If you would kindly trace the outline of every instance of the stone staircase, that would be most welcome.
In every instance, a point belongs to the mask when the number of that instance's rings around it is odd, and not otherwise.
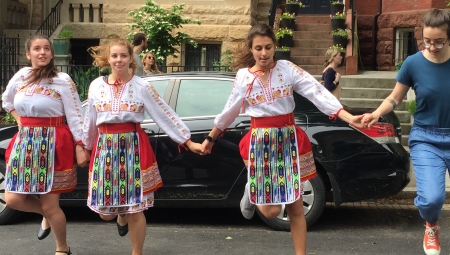
[[[327,50],[333,43],[331,32],[331,25],[330,16],[326,14],[316,14],[314,15],[300,14],[296,16],[296,31],[294,31],[294,45],[291,49],[291,61],[313,75],[317,75],[321,74],[324,68],[324,57]],[[341,75],[345,75],[345,67],[339,67],[338,71]]]

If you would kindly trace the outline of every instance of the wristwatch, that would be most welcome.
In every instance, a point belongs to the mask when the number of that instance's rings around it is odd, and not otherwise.
[[[205,136],[205,139],[209,141],[209,142],[213,142],[214,144],[214,140],[211,136],[207,135],[209,136]]]

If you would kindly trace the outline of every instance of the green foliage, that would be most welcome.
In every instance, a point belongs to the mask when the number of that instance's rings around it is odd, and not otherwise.
[[[300,8],[304,8],[305,7],[300,0],[287,0],[286,3],[287,4],[298,4]]]
[[[231,72],[233,71],[231,67],[234,61],[234,56],[231,50],[227,49],[221,56],[221,60],[219,61],[213,61],[212,65],[213,65],[215,71]]]
[[[395,70],[398,70],[396,71],[400,70],[402,65],[404,61],[402,61],[398,62],[395,66]]]
[[[346,18],[346,14],[342,12],[338,12],[334,15],[330,15],[330,18],[333,19],[344,19]]]
[[[414,115],[414,114],[416,110],[416,101],[414,100],[412,100],[408,102],[407,101],[406,106],[407,110],[410,115]]]
[[[293,35],[293,31],[291,29],[283,28],[279,28],[276,33],[276,38],[277,40],[281,38],[284,38],[285,35],[289,35],[291,36]]]
[[[293,20],[295,19],[295,15],[293,14],[292,14],[285,12],[286,13],[282,13],[280,17],[280,20],[286,19]]]
[[[330,1],[331,5],[339,5],[339,4],[343,5],[344,3],[341,1],[338,0],[334,1],[332,0]]]
[[[79,94],[80,100],[83,101],[87,99],[90,83],[95,79],[100,76],[99,68],[93,66],[88,69],[84,71],[83,67],[73,67],[72,72],[72,78],[75,83],[77,86],[77,90]]]
[[[346,30],[339,28],[335,30],[333,30],[331,32],[332,36],[335,37],[337,36],[340,37],[348,38],[348,32]]]
[[[8,124],[17,124],[15,119],[10,113],[6,113],[6,114],[2,119],[3,123]]]
[[[133,31],[128,34],[128,39],[133,40],[134,33],[141,32],[147,35],[148,41],[148,48],[152,51],[159,62],[164,61],[167,56],[178,57],[174,54],[180,52],[174,46],[181,46],[184,42],[197,48],[197,43],[192,40],[190,36],[182,32],[178,32],[173,36],[172,30],[182,28],[182,24],[202,24],[197,20],[193,21],[190,19],[186,19],[182,18],[182,11],[185,5],[186,4],[174,4],[168,11],[161,7],[152,0],[146,0],[146,4],[142,6],[136,11],[130,11],[129,14],[132,20],[131,30]]]
[[[66,26],[62,29],[57,38],[64,39],[73,38],[74,36],[74,32],[67,27],[68,24],[66,24]]]
[[[275,49],[275,51],[285,52],[289,52],[290,51],[290,47],[285,46],[279,47],[277,46]]]
[[[335,44],[337,45],[333,45],[328,48],[331,49],[336,49],[340,52],[345,52],[345,51],[342,45],[340,44]]]

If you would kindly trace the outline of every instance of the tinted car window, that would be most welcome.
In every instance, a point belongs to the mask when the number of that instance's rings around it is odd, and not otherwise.
[[[180,117],[186,117],[202,115],[217,115],[222,111],[231,92],[233,81],[231,80],[181,80],[176,107],[175,110]]]
[[[170,80],[168,79],[166,80],[162,80],[150,81],[149,84],[151,84],[155,89],[161,97],[164,97],[164,95]],[[144,116],[145,119],[150,119],[150,117],[146,111],[144,114],[145,118]]]
[[[299,93],[294,93],[295,107],[294,112],[300,112],[315,111],[319,111],[315,105],[310,101],[304,97],[298,94]]]

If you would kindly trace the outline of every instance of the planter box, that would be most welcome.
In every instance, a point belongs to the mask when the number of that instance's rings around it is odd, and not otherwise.
[[[280,22],[280,23],[279,27],[282,28],[287,28],[293,30],[295,30],[295,19],[282,19]]]
[[[335,30],[339,28],[344,29],[346,28],[345,21],[345,19],[331,19],[331,24],[332,30]]]
[[[69,55],[70,49],[70,39],[64,39],[54,38],[53,41],[54,51],[55,55]]]
[[[275,60],[290,60],[291,52],[292,51],[276,51],[275,54]]]
[[[298,14],[299,6],[298,4],[287,4],[285,5],[286,9],[287,14],[288,13],[297,15]]]
[[[333,15],[339,12],[340,13],[342,13],[344,9],[344,4],[342,3],[343,4],[339,4],[331,5],[331,15]]]
[[[343,37],[339,36],[334,36],[333,39],[333,45],[339,44],[345,48],[346,47],[348,42],[348,38]]]
[[[284,37],[278,39],[278,42],[279,46],[283,46],[292,47],[293,45],[293,36],[289,35],[285,35]]]

